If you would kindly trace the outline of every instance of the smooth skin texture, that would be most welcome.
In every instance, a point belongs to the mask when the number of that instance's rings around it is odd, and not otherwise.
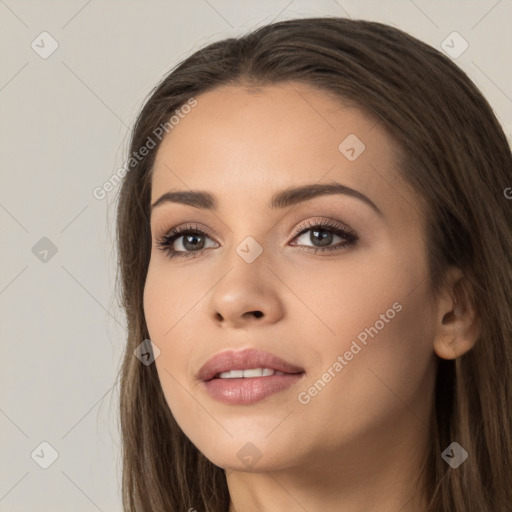
[[[288,83],[254,89],[238,86],[222,86],[197,97],[198,105],[168,134],[158,150],[152,185],[152,204],[168,191],[199,190],[215,195],[219,207],[215,212],[165,201],[153,209],[151,219],[153,246],[144,294],[144,310],[151,339],[161,352],[155,363],[167,403],[183,431],[203,454],[226,472],[231,499],[230,512],[279,511],[344,511],[417,512],[425,507],[415,481],[427,449],[437,355],[448,359],[461,355],[475,344],[479,332],[474,311],[455,297],[454,286],[463,274],[453,267],[447,292],[434,300],[429,292],[426,251],[417,198],[395,171],[399,148],[374,117],[306,84]],[[222,404],[207,396],[196,376],[202,365],[217,352],[249,347],[265,350],[305,369],[305,377],[295,386],[251,405],[238,406]],[[363,193],[381,210],[382,216],[357,197],[339,194],[320,196],[283,209],[270,209],[267,204],[273,194],[288,187],[336,181]],[[359,334],[373,325],[397,301],[403,308],[304,406],[297,396],[310,388],[350,347]],[[207,233],[200,256],[170,258],[155,242],[172,228],[192,223]],[[358,236],[357,244],[326,252],[313,252],[321,245],[310,231],[294,238],[299,227],[328,220],[349,226]],[[356,134],[367,148],[352,162],[337,147],[350,134]],[[250,235],[264,250],[253,263],[246,263],[235,250]],[[249,442],[255,446],[262,457],[250,468],[236,455]],[[173,242],[174,250],[193,252],[182,236]],[[344,239],[334,234],[329,247],[339,246]]]

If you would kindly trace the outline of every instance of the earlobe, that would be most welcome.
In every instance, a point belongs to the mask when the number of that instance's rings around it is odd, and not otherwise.
[[[451,360],[461,356],[473,348],[480,335],[481,325],[480,318],[476,309],[468,280],[464,276],[459,268],[454,268],[449,271],[448,285],[439,297],[437,302],[438,308],[436,335],[434,341],[434,351],[439,358]]]

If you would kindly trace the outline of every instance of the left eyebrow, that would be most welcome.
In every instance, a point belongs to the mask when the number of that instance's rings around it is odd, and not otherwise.
[[[347,186],[337,182],[333,182],[325,184],[313,184],[292,188],[285,189],[274,194],[268,204],[268,207],[272,209],[281,209],[321,196],[337,194],[342,194],[357,198],[373,209],[378,215],[382,217],[383,213],[375,204],[372,200],[360,192]],[[197,208],[213,211],[217,211],[218,203],[215,197],[208,192],[188,190],[184,191],[168,192],[164,194],[152,204],[151,210],[160,205],[167,202],[176,203],[187,205]]]

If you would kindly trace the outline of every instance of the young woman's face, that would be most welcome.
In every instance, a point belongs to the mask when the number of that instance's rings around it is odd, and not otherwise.
[[[222,87],[196,97],[197,103],[168,134],[158,150],[152,184],[152,205],[168,192],[186,192],[180,202],[162,199],[152,210],[151,225],[153,244],[144,295],[144,310],[151,339],[161,352],[155,363],[167,403],[181,428],[201,452],[218,466],[236,470],[263,471],[308,465],[326,469],[341,464],[348,472],[378,452],[379,457],[395,456],[397,445],[408,439],[425,437],[435,376],[434,340],[436,311],[429,297],[426,248],[416,197],[397,175],[397,146],[377,121],[356,108],[345,106],[325,93],[302,84],[292,83],[249,90],[242,87]],[[204,364],[220,352],[253,349],[271,354],[291,365],[285,368],[268,359],[229,360],[201,375]],[[335,182],[356,192],[315,195],[307,192],[283,195],[283,191]],[[239,377],[219,378],[218,372],[239,369],[265,368],[286,370],[285,374]],[[185,227],[189,233],[176,235],[166,249],[175,251],[173,257],[156,243],[173,228]],[[196,190],[213,197],[215,205],[203,199],[189,205]],[[204,382],[213,372],[218,378]]]

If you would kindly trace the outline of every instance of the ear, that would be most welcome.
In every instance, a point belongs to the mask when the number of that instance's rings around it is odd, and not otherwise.
[[[434,341],[434,351],[439,358],[446,359],[456,359],[470,350],[478,340],[481,329],[481,320],[475,308],[472,290],[467,279],[459,268],[451,267],[448,272],[447,283],[446,287],[437,299],[436,335]]]

